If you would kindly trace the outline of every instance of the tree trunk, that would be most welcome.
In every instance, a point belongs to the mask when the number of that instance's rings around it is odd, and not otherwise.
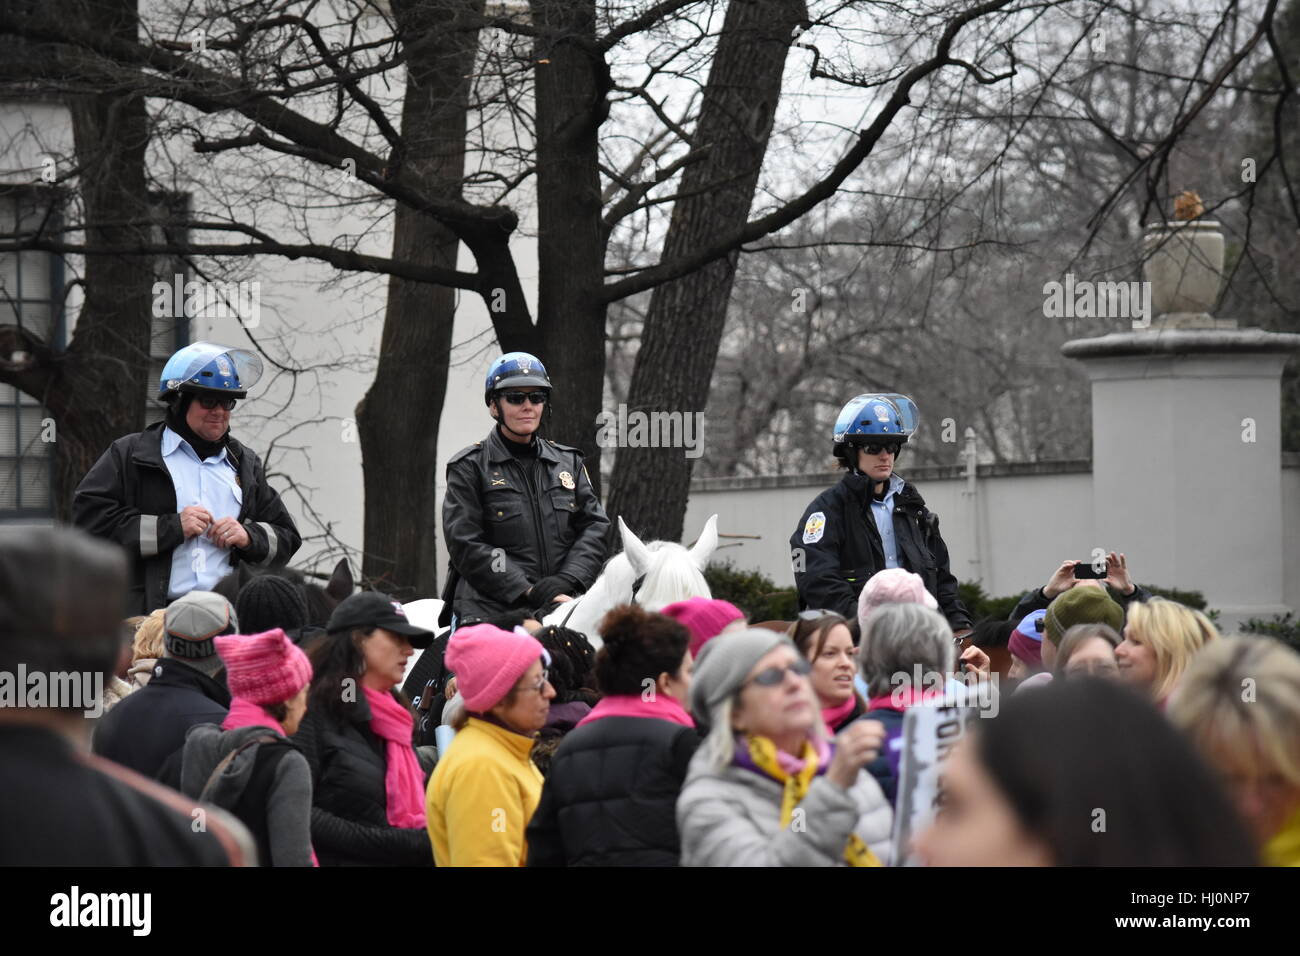
[[[599,449],[595,440],[595,421],[602,402],[605,362],[605,307],[600,296],[603,280],[604,245],[598,163],[597,134],[608,113],[609,70],[601,56],[568,41],[537,41],[536,102],[539,287],[538,326],[541,333],[541,356],[556,387],[544,434],[582,449],[586,457],[589,475],[599,494]],[[534,0],[531,6],[534,23],[540,28],[589,41],[595,36],[595,4],[589,0]]]
[[[149,387],[153,260],[142,256],[88,255],[85,262],[84,299],[66,355],[52,364],[45,394],[36,395],[54,415],[57,431],[53,452],[55,513],[59,520],[69,520],[73,493],[86,472],[114,439],[142,429]],[[84,207],[85,237],[89,246],[139,247],[150,239],[150,201],[144,166],[149,133],[144,97],[105,93],[72,97],[68,101],[80,174],[77,182]],[[139,27],[135,0],[60,0],[69,19],[102,33],[134,40]]]
[[[393,277],[390,282],[376,378],[356,410],[363,463],[365,498],[363,575],[371,585],[404,600],[437,595],[436,542],[441,520],[436,508],[438,427],[445,400],[455,307],[455,289]],[[407,83],[403,104],[400,154],[394,157],[403,174],[416,176],[435,195],[457,196],[464,165],[468,97],[477,44],[476,31],[446,31],[441,26],[459,15],[482,16],[484,0],[395,0],[392,6],[407,53]],[[398,204],[395,215],[393,258],[421,264],[455,269],[459,240],[445,227],[418,210]]]
[[[707,158],[686,168],[661,258],[665,262],[680,258],[745,225],[780,97],[783,68],[795,26],[807,20],[803,0],[731,0],[702,101],[695,146],[708,148]],[[735,252],[685,277],[657,287],[652,295],[627,399],[628,412],[661,410],[691,415],[705,410],[739,253]],[[693,459],[686,457],[684,448],[618,448],[607,506],[610,516],[619,514],[644,539],[681,539]],[[726,423],[705,423],[721,430]],[[708,431],[703,436],[707,453]]]

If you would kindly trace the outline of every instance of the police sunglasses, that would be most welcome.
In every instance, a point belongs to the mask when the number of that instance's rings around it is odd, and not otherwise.
[[[537,405],[545,405],[548,399],[548,394],[544,391],[525,392],[515,391],[499,393],[509,404],[516,406],[522,405],[526,400]]]
[[[228,411],[233,410],[237,402],[236,398],[224,397],[200,396],[195,399],[201,407],[206,410],[211,410],[220,407]]]
[[[870,455],[874,455],[886,452],[897,456],[902,446],[900,442],[887,442],[885,443],[866,443],[859,445]]]

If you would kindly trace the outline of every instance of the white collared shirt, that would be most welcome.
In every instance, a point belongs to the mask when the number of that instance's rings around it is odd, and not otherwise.
[[[216,456],[201,461],[190,445],[177,433],[165,425],[162,436],[161,449],[164,463],[173,480],[178,513],[188,506],[198,505],[204,507],[216,521],[226,517],[238,518],[242,503],[242,494],[233,465],[229,459],[225,448]],[[185,540],[173,553],[168,595],[169,601],[195,590],[210,590],[231,568],[230,551],[216,546],[206,537],[202,535]]]

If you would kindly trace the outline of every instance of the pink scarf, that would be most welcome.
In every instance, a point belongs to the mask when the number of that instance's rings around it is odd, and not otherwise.
[[[221,725],[221,729],[226,731],[254,726],[262,726],[273,730],[283,737],[287,737],[283,727],[275,718],[260,705],[241,697],[233,697],[228,715]]]
[[[851,713],[856,704],[856,695],[851,695],[846,701],[841,704],[823,708],[821,713],[829,735],[834,736],[838,724]]]
[[[626,717],[655,718],[669,721],[688,727],[695,727],[694,721],[677,700],[667,695],[656,694],[652,700],[647,701],[638,695],[613,695],[602,698],[595,706],[576,726],[580,727],[593,721],[608,717]]]
[[[287,737],[281,724],[262,706],[238,696],[232,698],[231,706],[227,716],[221,725],[222,730],[228,731],[253,726],[266,727],[275,731],[283,737]],[[311,861],[313,867],[318,867],[319,863],[313,849],[311,849]]]
[[[412,743],[414,721],[410,712],[396,701],[390,693],[363,686],[371,711],[371,730],[386,743],[386,773],[387,817],[391,826],[403,828],[422,828],[426,826],[423,777]]]
[[[944,696],[944,692],[940,690],[933,690],[921,692],[910,686],[892,693],[870,698],[868,702],[868,710],[886,709],[904,712],[910,707],[920,703],[934,701],[941,701]]]
[[[773,745],[776,760],[782,771],[791,777],[796,776],[805,770],[808,762],[804,757],[789,754]],[[735,763],[748,769],[771,775],[767,770],[757,766],[751,753],[748,738],[743,734],[737,734]],[[819,773],[825,772],[833,755],[830,742],[810,736],[807,742],[812,746],[817,767]]]

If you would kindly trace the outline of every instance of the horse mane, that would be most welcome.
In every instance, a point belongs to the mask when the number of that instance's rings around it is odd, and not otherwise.
[[[693,550],[669,541],[641,542],[619,519],[620,530],[624,540],[624,549],[607,561],[601,573],[588,591],[576,599],[576,607],[565,604],[548,614],[542,623],[563,625],[585,634],[596,649],[602,645],[598,629],[604,614],[614,607],[634,601],[648,610],[656,611],[669,604],[696,596],[711,597],[711,591],[700,568],[716,546],[716,514],[706,524],[700,540]],[[644,570],[644,577],[639,588],[632,594],[638,575],[638,563]]]
[[[686,548],[673,542],[657,541],[646,544],[651,554],[651,565],[640,589],[635,596],[636,602],[651,611],[657,611],[669,604],[692,597],[711,597],[711,591],[703,574],[697,566]]]

